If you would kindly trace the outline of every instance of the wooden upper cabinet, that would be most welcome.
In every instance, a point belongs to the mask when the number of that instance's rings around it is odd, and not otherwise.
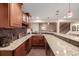
[[[8,3],[10,4],[6,3],[0,3],[0,28],[11,28],[18,27],[22,27],[22,14],[21,5],[17,3]]]
[[[26,25],[27,25],[27,22],[26,15],[27,14],[23,13],[23,18],[22,23]]]
[[[8,4],[4,4],[0,3],[0,27],[5,27],[9,26],[8,13]]]
[[[28,26],[29,28],[31,25],[31,17],[30,13],[23,13],[23,22],[22,20],[23,24],[24,24]]]
[[[10,25],[12,26],[21,27],[22,23],[22,13],[21,8],[19,4],[9,4],[9,5],[10,10],[9,8],[10,12],[9,15],[10,13]]]

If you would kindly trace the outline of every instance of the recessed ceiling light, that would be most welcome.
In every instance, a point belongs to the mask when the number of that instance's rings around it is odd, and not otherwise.
[[[36,19],[40,19],[37,15]]]
[[[42,22],[42,21],[38,19],[36,20],[34,21],[36,22]]]

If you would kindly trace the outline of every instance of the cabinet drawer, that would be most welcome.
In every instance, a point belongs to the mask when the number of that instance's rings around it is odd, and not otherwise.
[[[13,52],[11,51],[0,51],[0,56],[13,56]]]

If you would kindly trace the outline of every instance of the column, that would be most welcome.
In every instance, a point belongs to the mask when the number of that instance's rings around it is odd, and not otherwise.
[[[61,32],[60,31],[60,23],[61,22],[57,21],[57,33]]]

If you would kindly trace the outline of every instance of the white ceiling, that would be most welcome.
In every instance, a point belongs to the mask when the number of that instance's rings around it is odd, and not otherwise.
[[[22,8],[25,13],[28,12],[30,12],[32,15],[34,21],[36,18],[36,17],[40,17],[41,20],[45,19],[44,20],[48,18],[49,16],[50,18],[55,20],[57,18],[56,13],[57,10],[59,10],[59,17],[60,19],[64,17],[64,15],[65,17],[69,9],[69,4],[67,3],[24,3]],[[79,18],[79,3],[72,3],[70,4],[71,10],[73,13],[73,17],[70,19],[78,20]]]

